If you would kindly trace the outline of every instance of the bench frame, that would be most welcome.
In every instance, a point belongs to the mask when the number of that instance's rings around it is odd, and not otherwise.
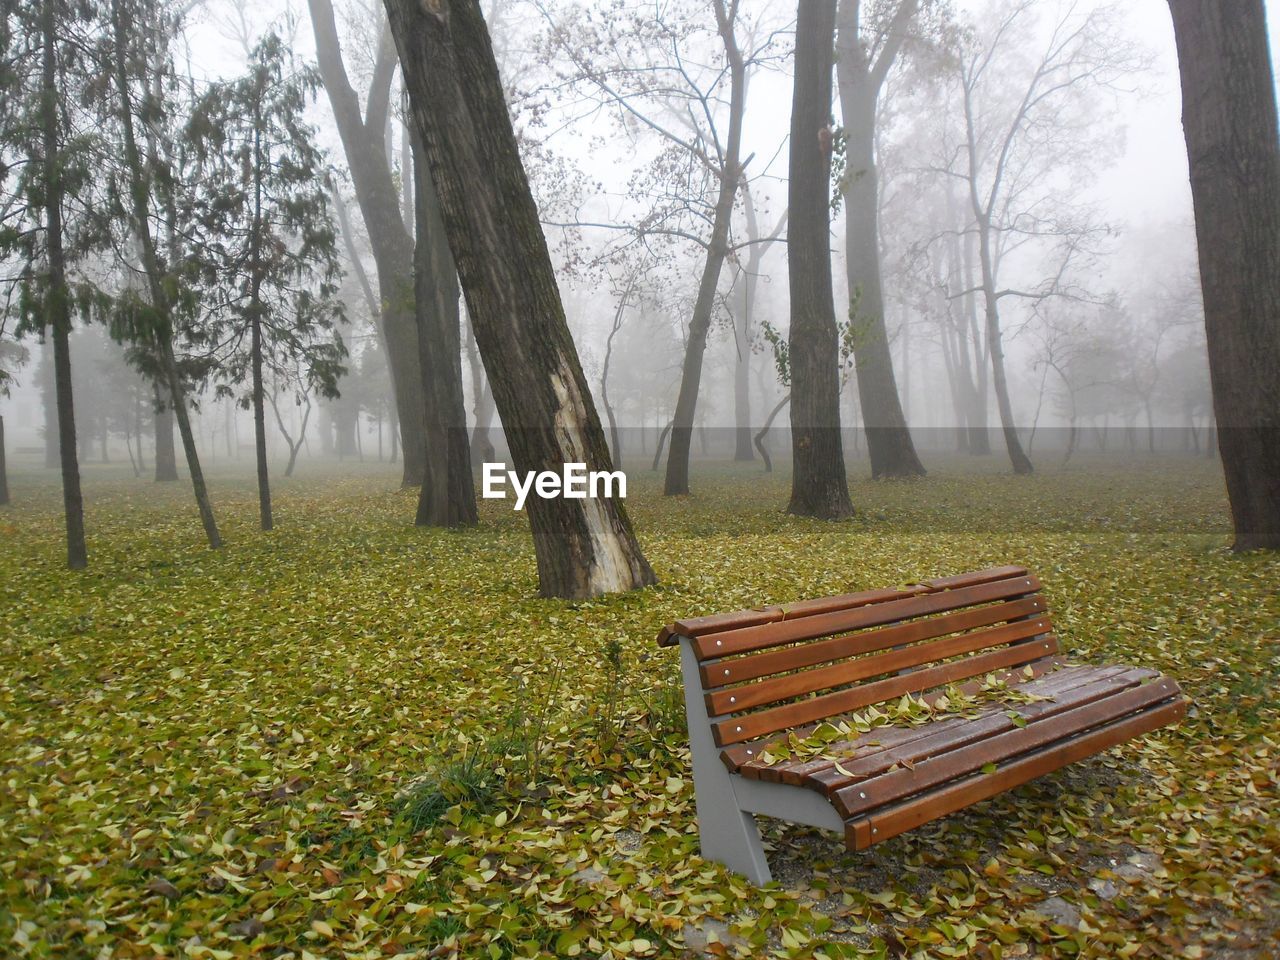
[[[772,878],[756,817],[760,815],[842,833],[851,849],[873,844],[875,831],[865,818],[860,823],[866,835],[855,844],[851,825],[835,807],[830,796],[802,786],[752,778],[731,771],[713,734],[714,724],[728,717],[710,715],[701,671],[717,660],[698,660],[695,630],[683,631],[684,623],[677,622],[659,634],[660,645],[679,644],[683,685],[702,857],[725,865],[757,885],[768,884]],[[1119,718],[1057,742],[1060,748],[1077,759],[1103,750],[1177,719],[1185,712],[1186,700],[1174,700],[1148,715],[1151,721],[1137,722],[1137,715]],[[1007,788],[997,789],[985,795],[994,795],[1035,777],[1034,773]],[[1174,696],[1178,684],[1160,677]],[[944,581],[932,581],[926,588],[931,589]],[[1058,659],[1051,654],[1044,660]]]
[[[698,662],[690,637],[679,636],[679,643],[702,857],[719,862],[748,878],[754,884],[763,886],[772,880],[755,815],[762,815],[841,832],[846,828],[843,820],[825,797],[811,790],[751,779],[729,773],[711,734],[711,723],[720,718],[707,715]]]

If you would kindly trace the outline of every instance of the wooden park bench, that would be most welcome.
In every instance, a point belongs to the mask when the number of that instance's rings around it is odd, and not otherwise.
[[[678,621],[660,631],[659,645],[680,647],[702,854],[763,884],[771,878],[754,815],[763,815],[842,832],[848,849],[860,850],[1181,718],[1188,704],[1176,682],[1149,669],[1064,664],[1037,578],[1022,566],[1003,566],[896,589],[882,589]],[[825,732],[851,712],[901,699],[905,693],[941,708],[916,725],[892,724],[840,736],[816,756],[787,758],[787,746]],[[945,713],[947,685],[953,697],[974,697],[965,716]],[[977,697],[993,685],[999,703]]]

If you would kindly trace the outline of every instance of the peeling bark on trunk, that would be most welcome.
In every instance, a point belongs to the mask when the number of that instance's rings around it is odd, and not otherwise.
[[[852,320],[858,332],[854,342],[858,390],[873,478],[922,476],[926,472],[915,449],[906,420],[896,382],[886,326],[879,244],[879,187],[874,145],[877,102],[883,80],[901,44],[901,36],[915,11],[915,0],[902,0],[884,48],[874,63],[869,60],[864,41],[859,35],[857,0],[843,0],[840,11],[837,70],[840,103],[846,140],[845,210],[846,270],[852,306]]]
[[[789,338],[793,471],[789,513],[823,519],[839,519],[853,515],[844,464],[839,411],[839,339],[833,303],[829,239],[831,140],[829,126],[836,0],[800,0],[796,28],[795,75],[790,137],[788,262],[791,318]]]
[[[1196,225],[1217,438],[1233,517],[1236,550],[1280,549],[1280,149],[1273,72],[1268,48],[1266,16],[1262,0],[1211,3],[1200,0],[1169,0],[1175,29],[1183,93],[1183,123],[1188,152]]]
[[[584,463],[588,471],[611,467],[606,441],[569,331],[546,244],[520,156],[486,26],[476,0],[441,0],[425,5],[412,0],[385,0],[401,57],[416,132],[420,136],[478,344],[518,472],[560,470],[566,462]],[[623,504],[618,499],[534,499],[528,505],[542,596],[581,598],[653,584],[655,578],[636,541]]]
[[[448,245],[434,187],[420,145],[414,144],[413,157],[416,243],[415,264],[415,294],[421,367],[424,378],[426,441],[426,464],[416,518],[417,525],[452,527],[474,525],[477,521],[477,508],[471,468],[462,382],[458,275]]]

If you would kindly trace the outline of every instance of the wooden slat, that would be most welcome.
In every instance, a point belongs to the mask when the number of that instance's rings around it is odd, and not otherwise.
[[[758,778],[757,773],[770,767],[753,768],[749,765],[759,762],[755,759],[774,746],[785,742],[788,737],[793,734],[802,740],[812,734],[821,723],[810,723],[786,731],[726,746],[720,752],[721,760],[729,771],[753,778]],[[1021,682],[1029,682],[1067,670],[1082,669],[1077,667],[1064,667],[1064,662],[1059,657],[1049,657],[1020,666],[1014,670],[1003,670],[993,671],[993,675],[1001,682],[1009,684]],[[976,695],[985,679],[965,679],[957,684],[958,690],[967,695]],[[931,703],[944,694],[944,689],[920,694],[921,699],[927,703]],[[831,744],[832,749],[844,749],[849,744]],[[1025,673],[1031,670],[1031,680],[1025,680]]]
[[[858,709],[869,705],[995,670],[1029,662],[1056,653],[1058,648],[1056,637],[1050,634],[1043,638],[950,662],[800,701],[712,723],[713,736],[719,746],[737,743]]]
[[[1026,568],[1019,565],[1004,565],[931,580],[899,589],[877,589],[800,601],[792,604],[764,606],[754,609],[683,619],[663,627],[658,634],[657,643],[662,646],[673,646],[680,636],[696,637],[709,633],[845,609],[932,592],[957,588],[1027,574]]]
[[[962,631],[1018,619],[1039,613],[1047,617],[1043,596],[1035,596],[1003,603],[973,608],[940,616],[920,619],[871,631],[804,643],[783,649],[751,654],[729,660],[701,664],[699,668],[704,689],[712,689],[733,683],[755,679]],[[726,668],[730,670],[728,677],[723,673]]]
[[[697,637],[694,641],[694,648],[700,661],[763,649],[801,640],[809,640],[863,628],[878,626],[973,605],[1027,595],[1040,589],[1039,579],[1029,575],[962,588],[887,601],[851,609],[729,630]]]
[[[994,774],[973,776],[868,815],[851,820],[846,825],[846,843],[850,849],[861,850],[939,817],[971,805],[1077,761],[1176,721],[1186,714],[1186,699],[1178,699],[1077,735],[1007,764]]]
[[[884,653],[850,659],[827,666],[770,678],[745,685],[706,694],[709,716],[721,716],[826,690],[896,671],[936,662],[988,648],[1026,640],[1049,631],[1048,617],[1041,617],[907,646]]]
[[[917,734],[883,749],[860,749],[857,743],[832,743],[829,753],[841,755],[840,765],[855,776],[841,775],[835,768],[835,762],[824,757],[801,763],[780,764],[762,769],[762,779],[804,786],[827,794],[855,779],[874,776],[905,757],[911,761],[939,752],[928,740],[946,742],[947,737],[956,736],[956,743],[979,739],[984,734],[981,727],[995,719],[1007,719],[1003,713],[1010,708],[1010,703],[991,703],[982,707],[975,718],[946,717],[912,729]],[[1038,680],[1018,685],[1014,689],[1054,699],[1022,705],[1021,710],[1050,712],[1067,709],[1088,696],[1083,689],[1094,685],[1106,690],[1106,683],[1126,674],[1123,685],[1117,684],[1110,689],[1122,689],[1155,675],[1153,671],[1114,667],[1096,667],[1088,666],[1058,670]]]
[[[937,744],[931,754],[916,761],[914,765],[852,783],[834,792],[833,805],[846,820],[900,799],[977,772],[986,764],[1001,762],[1174,698],[1179,692],[1175,684],[1162,678],[1147,684],[1118,690],[1083,703],[1077,703],[1047,719],[1027,716],[1026,726],[1018,727],[1003,713],[981,724],[975,723],[970,727],[997,726],[995,731],[973,742]]]

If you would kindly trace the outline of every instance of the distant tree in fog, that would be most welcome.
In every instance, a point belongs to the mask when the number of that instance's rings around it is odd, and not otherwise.
[[[549,22],[548,56],[559,68],[558,80],[577,103],[573,112],[593,117],[600,108],[608,111],[628,143],[652,137],[659,149],[630,185],[633,198],[649,207],[638,222],[630,226],[634,236],[669,235],[692,242],[703,254],[697,293],[689,318],[680,383],[671,430],[664,494],[678,495],[690,492],[689,461],[706,348],[716,309],[721,271],[735,243],[731,234],[734,208],[752,157],[742,157],[742,136],[751,71],[779,55],[774,36],[742,10],[739,0],[689,0],[657,9],[638,6],[601,12],[575,4],[554,11],[549,3],[539,4]]]
[[[1018,437],[1005,362],[1001,305],[1012,298],[1038,303],[1049,298],[1086,296],[1073,273],[1094,254],[1097,242],[1111,231],[1088,207],[1073,199],[1106,153],[1106,100],[1096,94],[1111,90],[1144,66],[1143,53],[1122,35],[1118,7],[1103,5],[1082,13],[1075,3],[1053,2],[1046,15],[1043,0],[994,0],[985,7],[975,30],[964,37],[955,60],[954,90],[959,102],[956,130],[948,130],[936,169],[963,184],[978,252],[979,277],[973,291],[981,296],[984,308],[986,345],[1006,447],[1015,473],[1028,474],[1034,469]],[[1025,267],[1028,260],[1039,262],[1038,280],[1017,288],[1002,279],[1016,260]]]

